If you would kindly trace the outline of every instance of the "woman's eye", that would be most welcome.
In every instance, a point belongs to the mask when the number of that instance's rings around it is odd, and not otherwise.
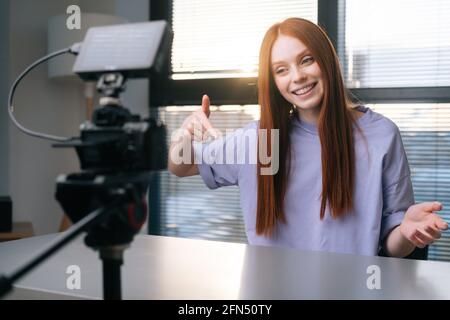
[[[282,73],[287,69],[283,68],[279,68],[275,70],[275,73],[278,74]]]
[[[301,64],[304,64],[312,62],[314,60],[313,57],[309,56],[307,57],[306,57],[302,60]]]

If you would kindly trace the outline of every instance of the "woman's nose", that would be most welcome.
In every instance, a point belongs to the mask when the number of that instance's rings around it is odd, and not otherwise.
[[[298,67],[293,69],[293,81],[296,82],[304,82],[304,81],[306,78],[306,74],[302,68]]]

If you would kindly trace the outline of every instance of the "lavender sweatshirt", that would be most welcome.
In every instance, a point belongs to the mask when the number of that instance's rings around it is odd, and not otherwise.
[[[285,200],[285,215],[288,223],[278,222],[273,237],[257,235],[255,230],[257,197],[257,172],[256,161],[250,156],[256,156],[257,140],[249,143],[248,136],[252,134],[256,137],[258,126],[258,121],[250,123],[245,127],[209,143],[194,143],[195,156],[201,177],[210,189],[215,189],[223,186],[238,185],[240,190],[240,200],[248,243],[254,245],[277,246],[295,248],[303,250],[325,251],[366,255],[377,255],[382,240],[394,227],[400,224],[408,207],[414,204],[414,199],[409,167],[398,127],[390,120],[366,107],[359,106],[358,110],[364,113],[357,121],[364,134],[365,140],[358,131],[354,129],[356,162],[356,174],[354,196],[354,210],[341,218],[333,219],[327,208],[324,220],[320,220],[320,211],[322,184],[321,161],[321,149],[316,125],[300,121],[297,117],[292,117],[290,138],[292,153],[290,173]]]

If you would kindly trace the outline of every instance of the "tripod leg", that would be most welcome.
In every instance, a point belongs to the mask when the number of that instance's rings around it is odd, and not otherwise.
[[[100,257],[103,263],[103,280],[104,300],[121,300],[121,266],[123,263],[123,253],[124,249],[129,246],[111,246],[113,247],[100,248]]]
[[[104,300],[121,300],[121,272],[120,267],[121,269],[122,262],[114,259],[103,259],[103,280]]]

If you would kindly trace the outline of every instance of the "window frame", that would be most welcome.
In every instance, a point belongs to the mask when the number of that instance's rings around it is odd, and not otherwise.
[[[257,77],[247,78],[203,79],[181,80],[173,80],[169,78],[170,58],[163,73],[159,75],[152,75],[150,83],[150,108],[155,108],[166,105],[178,105],[176,106],[199,104],[202,95],[207,92],[215,104],[257,104]],[[417,102],[426,103],[450,103],[450,87],[394,87],[378,88],[349,88],[350,93],[365,103]],[[334,0],[318,0],[318,24],[325,29],[336,49],[338,41],[338,7],[341,2]],[[173,15],[171,11],[173,0],[162,1],[156,0],[150,0],[150,20],[157,20],[162,19],[166,20],[171,24]]]

